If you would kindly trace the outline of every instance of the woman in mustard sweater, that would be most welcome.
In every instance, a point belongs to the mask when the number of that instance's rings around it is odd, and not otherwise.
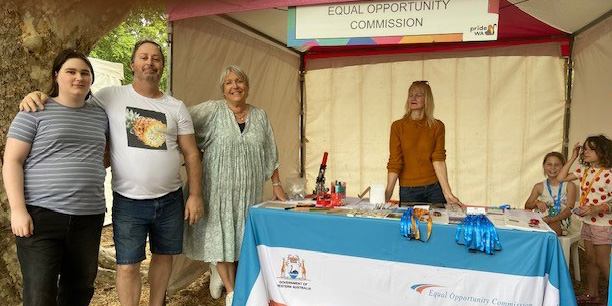
[[[433,117],[434,107],[434,101],[432,91],[427,81],[414,81],[410,87],[407,101],[405,106],[406,112],[402,119],[393,122],[390,135],[390,153],[388,165],[388,181],[386,191],[386,201],[390,199],[398,179],[400,183],[400,202],[455,203],[462,205],[458,198],[454,196],[448,182],[446,163],[445,142],[445,128],[443,123]]]

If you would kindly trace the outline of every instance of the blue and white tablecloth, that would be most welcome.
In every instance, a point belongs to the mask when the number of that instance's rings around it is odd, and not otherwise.
[[[575,294],[559,242],[553,233],[533,232],[498,229],[503,250],[492,255],[470,252],[464,247],[454,242],[456,227],[451,225],[434,225],[432,236],[427,243],[406,240],[399,233],[399,221],[391,220],[344,217],[259,208],[250,208],[245,230],[234,296],[233,306],[254,305],[320,306],[331,305],[486,305],[503,306],[576,305]]]

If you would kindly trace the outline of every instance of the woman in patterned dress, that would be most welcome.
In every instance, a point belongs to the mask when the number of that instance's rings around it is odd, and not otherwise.
[[[224,100],[208,101],[189,108],[194,124],[198,147],[203,151],[203,197],[205,208],[203,220],[194,226],[185,227],[184,252],[191,259],[216,263],[216,271],[211,270],[211,295],[215,298],[220,297],[221,288],[215,288],[219,275],[227,292],[226,304],[231,304],[233,294],[236,271],[236,264],[239,258],[248,207],[263,201],[263,188],[266,181],[271,180],[275,199],[286,200],[278,172],[278,154],[272,127],[264,111],[245,102],[249,91],[249,77],[238,67],[230,66],[223,70],[220,80],[220,86],[224,96]]]

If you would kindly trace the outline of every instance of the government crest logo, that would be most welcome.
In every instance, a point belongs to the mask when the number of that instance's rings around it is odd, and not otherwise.
[[[282,262],[280,265],[280,274],[276,280],[276,284],[279,289],[296,290],[312,290],[311,285],[311,281],[307,277],[306,260],[302,259],[299,255],[290,254],[285,257],[282,257]]]
[[[280,271],[280,278],[286,279],[297,280],[307,280],[307,273],[305,260],[302,259],[297,255],[290,254],[282,259],[282,263]]]

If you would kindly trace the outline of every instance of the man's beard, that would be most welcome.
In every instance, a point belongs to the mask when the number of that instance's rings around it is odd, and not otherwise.
[[[161,79],[161,75],[158,74],[157,71],[153,71],[153,73],[146,73],[143,71],[142,75],[144,80],[150,82],[159,82]]]

